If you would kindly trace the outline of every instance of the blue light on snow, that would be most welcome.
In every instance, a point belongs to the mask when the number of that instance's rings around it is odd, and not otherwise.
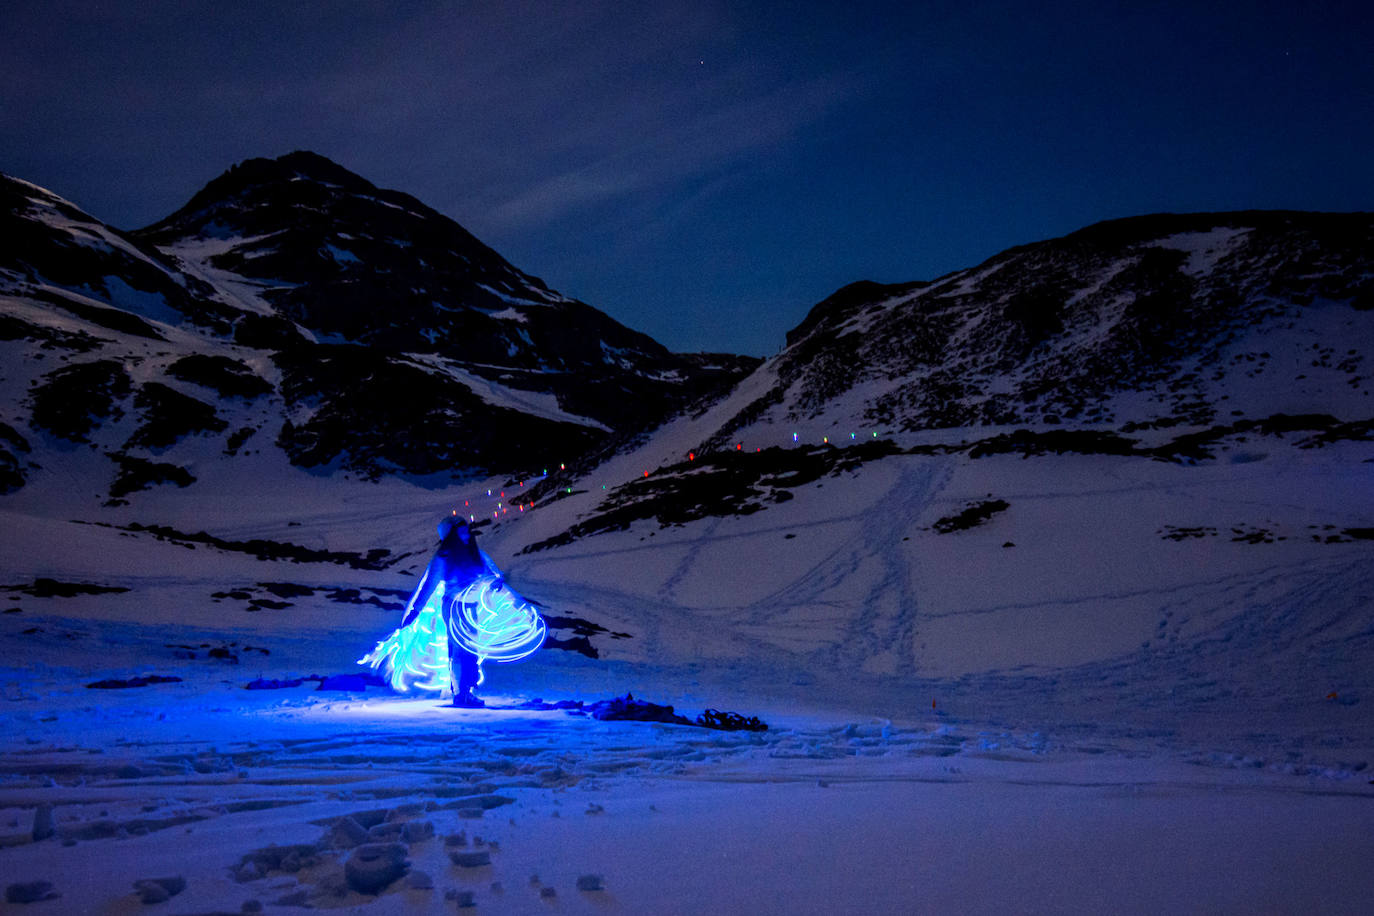
[[[413,690],[441,692],[450,687],[449,635],[478,658],[480,684],[482,663],[488,660],[511,662],[525,658],[540,648],[546,636],[546,625],[534,607],[509,588],[496,574],[479,576],[470,586],[450,598],[441,584],[411,624],[392,633],[358,662],[385,671],[391,686],[399,692]],[[449,599],[453,602],[450,625],[445,625],[442,608]]]

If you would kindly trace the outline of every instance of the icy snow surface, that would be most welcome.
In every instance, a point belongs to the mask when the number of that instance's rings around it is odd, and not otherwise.
[[[260,295],[266,290],[290,285],[280,282],[270,283],[246,278],[234,272],[213,266],[211,258],[241,246],[259,242],[278,233],[261,236],[193,239],[182,241],[168,248],[187,272],[211,284],[227,296],[228,304],[245,311],[274,316],[277,310]]]

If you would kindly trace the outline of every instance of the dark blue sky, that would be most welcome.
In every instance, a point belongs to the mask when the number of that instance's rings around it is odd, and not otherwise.
[[[164,216],[232,162],[304,148],[318,151],[380,185],[408,192],[453,217],[521,268],[679,350],[712,349],[769,355],[815,302],[849,281],[926,279],[977,262],[1009,246],[1065,233],[1100,219],[1150,212],[1262,208],[1374,210],[1374,14],[1371,3],[835,3],[593,2],[412,3],[276,2],[60,3],[9,0],[0,39],[0,169],[51,188],[113,224],[130,229]]]

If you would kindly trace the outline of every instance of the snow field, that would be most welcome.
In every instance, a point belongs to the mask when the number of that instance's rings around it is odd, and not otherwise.
[[[0,750],[0,828],[10,833],[0,854],[7,876],[52,881],[62,897],[25,908],[34,913],[110,912],[134,904],[132,880],[175,873],[187,879],[181,909],[235,911],[248,900],[307,902],[319,908],[363,907],[372,914],[448,910],[445,891],[470,892],[481,912],[543,913],[548,886],[566,911],[825,913],[860,907],[872,912],[1254,912],[1356,912],[1371,883],[1359,865],[1373,849],[1374,811],[1355,786],[1294,779],[1259,768],[1211,769],[1060,744],[1023,732],[979,733],[963,725],[840,721],[828,714],[786,716],[765,734],[712,732],[679,726],[602,722],[552,712],[446,709],[435,702],[283,690],[250,693],[188,680],[99,709],[58,704],[52,715],[7,714],[10,738]],[[372,837],[403,836],[411,871],[428,874],[434,889],[417,889],[401,878],[377,896],[350,891],[340,873],[352,850],[332,827],[345,815],[367,822],[380,811]],[[271,846],[310,845],[306,864],[258,876],[239,867]],[[53,805],[57,837],[31,843],[22,835],[38,805]],[[490,864],[463,868],[448,860],[452,851],[487,852]],[[600,875],[604,891],[578,891],[578,879]],[[92,727],[72,742],[78,722]]]

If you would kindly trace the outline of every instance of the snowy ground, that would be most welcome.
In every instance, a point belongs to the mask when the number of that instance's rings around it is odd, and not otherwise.
[[[1,503],[0,624],[0,869],[5,885],[48,880],[60,898],[3,906],[6,913],[238,912],[252,900],[283,914],[301,905],[372,912],[453,911],[471,901],[479,912],[1367,912],[1374,897],[1374,665],[1374,542],[1339,534],[1374,521],[1374,455],[1364,443],[1308,452],[1276,440],[1198,468],[1109,456],[890,458],[808,486],[764,513],[598,535],[552,550],[520,554],[586,509],[577,495],[503,523],[483,541],[519,590],[554,613],[630,635],[591,631],[600,658],[547,650],[524,664],[489,669],[486,699],[496,708],[531,698],[600,700],[629,691],[692,715],[709,706],[760,715],[772,728],[761,734],[657,724],[600,722],[560,711],[460,710],[376,691],[244,690],[251,679],[342,673],[398,620],[394,604],[429,550],[431,517],[488,484],[441,494],[390,484],[323,499],[327,482],[307,477],[239,507],[214,503],[211,486],[95,514],[29,487]],[[233,540],[257,537],[340,553],[383,547],[408,556],[378,570],[320,557],[294,563],[128,529],[135,520]],[[399,879],[376,896],[349,890],[344,873],[359,826],[381,842],[401,841],[413,877]],[[1009,504],[982,525],[941,535],[933,522],[990,496]],[[167,903],[140,903],[135,880],[181,876],[187,886]],[[33,586],[39,577],[129,590],[60,597]],[[118,691],[83,686],[139,673],[182,678]],[[449,853],[484,853],[490,864],[462,867]],[[31,841],[50,805],[55,836]]]
[[[0,850],[6,881],[47,879],[63,896],[23,908],[34,913],[132,912],[143,908],[132,893],[134,879],[184,876],[189,886],[161,910],[186,913],[233,912],[255,899],[273,913],[299,903],[380,913],[455,909],[445,891],[472,892],[477,908],[491,912],[1086,912],[1362,912],[1373,889],[1367,866],[1374,844],[1374,796],[1364,781],[1327,773],[1293,774],[1251,761],[1202,759],[1141,737],[1061,740],[1052,735],[986,728],[936,714],[900,721],[812,712],[760,709],[773,726],[767,733],[727,733],[660,724],[599,722],[558,712],[452,710],[433,701],[292,689],[245,692],[238,665],[186,662],[157,666],[184,681],[102,693],[39,678],[7,703],[0,823],[18,845]],[[409,830],[408,859],[434,886],[418,890],[402,879],[376,898],[348,891],[340,869],[351,853],[331,833],[336,818],[386,811],[380,831]],[[235,868],[271,844],[322,844],[299,870],[244,875]],[[33,844],[26,835],[39,805],[54,805],[56,836]],[[124,646],[139,645],[137,629],[106,625],[86,633]],[[447,853],[484,851],[491,864],[460,868]],[[595,875],[605,890],[579,891],[577,881]],[[281,640],[272,654],[292,655],[291,640]],[[565,686],[579,681],[576,664],[565,671]],[[488,694],[495,706],[518,698]],[[457,833],[467,845],[445,845]]]
[[[1046,735],[982,730],[937,718],[908,723],[820,714],[767,714],[774,727],[762,735],[639,723],[601,723],[556,712],[456,711],[430,701],[238,689],[215,670],[182,670],[187,680],[93,700],[78,689],[45,704],[43,715],[9,712],[0,817],[11,833],[24,834],[38,805],[54,805],[57,837],[0,850],[6,881],[49,879],[62,897],[23,908],[34,913],[129,912],[143,908],[131,891],[134,879],[184,876],[188,889],[161,909],[172,913],[234,912],[255,899],[274,913],[296,903],[381,913],[453,910],[446,891],[471,892],[480,911],[522,913],[565,912],[1362,912],[1369,901],[1374,805],[1366,786],[1315,775],[1297,777],[1260,767],[1200,767],[1172,752],[1145,753],[1138,742],[1061,743]],[[403,878],[376,898],[347,890],[340,869],[351,853],[330,836],[333,820],[385,810],[380,830],[409,829],[408,860],[434,887],[416,890]],[[234,870],[268,844],[318,844],[302,869],[245,875]],[[490,864],[460,868],[447,853],[485,851]],[[577,890],[585,876],[599,876],[604,891]],[[445,845],[462,833],[466,846]]]

